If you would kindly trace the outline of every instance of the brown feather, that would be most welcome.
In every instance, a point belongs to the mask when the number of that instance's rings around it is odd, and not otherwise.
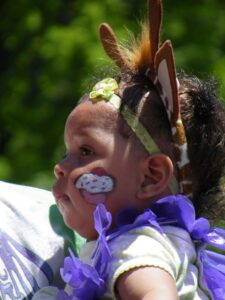
[[[152,61],[151,52],[151,47],[149,37],[149,30],[147,25],[143,23],[142,28],[141,35],[137,38],[131,35],[131,40],[129,44],[129,47],[125,48],[124,49],[132,71],[136,73],[136,72],[145,73],[150,66]]]
[[[106,53],[116,64],[121,70],[125,69],[133,72],[134,73],[145,73],[147,69],[151,66],[153,59],[151,56],[151,49],[149,37],[149,29],[147,24],[142,24],[141,29],[142,27],[141,35],[136,39],[132,33],[128,32],[128,41],[126,45],[118,43],[116,39],[115,35],[111,28],[108,24],[102,23],[99,30],[100,34],[100,38]]]

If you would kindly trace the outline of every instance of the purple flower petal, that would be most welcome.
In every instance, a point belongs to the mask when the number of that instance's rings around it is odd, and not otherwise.
[[[225,230],[221,228],[211,228],[209,232],[204,237],[204,241],[209,244],[215,247],[219,248],[223,250],[225,250]]]
[[[111,224],[112,218],[110,212],[108,212],[103,204],[99,204],[96,208],[94,214],[95,224],[95,228],[99,234],[100,235],[103,233],[101,232],[106,232],[109,228]]]
[[[105,287],[104,286],[104,282],[97,272],[95,268],[85,263],[80,260],[73,254],[71,250],[70,251],[71,257],[66,257],[64,263],[64,268],[61,269],[61,276],[66,283],[73,289],[73,295],[80,299],[94,299],[96,295],[101,295],[104,291]]]
[[[179,226],[188,230],[188,232],[191,232],[195,219],[195,210],[192,203],[188,199],[183,196],[179,195],[175,196],[169,196],[161,199],[153,203],[150,208],[151,208],[153,212],[157,215],[157,218],[163,217],[164,218],[172,221],[176,221],[178,226]]]
[[[156,229],[161,233],[163,233],[162,229],[156,218],[156,216],[150,209],[146,209],[145,212],[137,217],[134,223],[134,226],[137,227],[143,225],[150,225]]]
[[[111,256],[107,241],[106,240],[106,232],[109,228],[110,227],[112,218],[110,213],[108,212],[103,204],[99,204],[96,208],[94,213],[95,227],[99,234],[99,237],[97,241],[97,245],[95,250],[92,255],[92,259],[95,257],[94,267],[96,268],[103,279],[105,280],[107,276],[108,272],[108,266]]]
[[[210,226],[210,225],[207,219],[203,218],[199,218],[194,222],[193,227],[191,232],[191,236],[195,239],[202,239],[204,235],[205,235],[209,232]]]
[[[225,291],[225,259],[224,255],[218,254],[219,253],[214,253],[211,251],[204,250],[201,254],[201,258],[203,266],[203,273],[205,280],[206,283],[214,298],[212,299],[219,300],[224,299]],[[223,266],[220,265],[223,264]]]

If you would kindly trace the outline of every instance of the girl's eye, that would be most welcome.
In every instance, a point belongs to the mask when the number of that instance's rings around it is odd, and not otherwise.
[[[81,156],[88,156],[93,154],[92,148],[91,150],[90,148],[86,146],[82,146],[81,148],[80,146],[80,152]]]

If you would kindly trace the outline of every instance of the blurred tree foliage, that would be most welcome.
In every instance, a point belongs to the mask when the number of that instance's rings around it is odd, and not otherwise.
[[[127,34],[126,28],[138,33],[139,20],[144,18],[146,14],[146,1],[128,0],[56,0],[40,1],[20,0],[16,2],[12,0],[1,0],[0,36],[1,40],[0,51],[1,58],[0,79],[0,120],[1,124],[0,137],[0,179],[14,182],[23,183],[46,188],[50,188],[54,177],[52,171],[54,165],[64,153],[63,140],[63,128],[67,116],[80,97],[86,90],[88,80],[96,69],[110,63],[103,50],[98,39],[98,27],[101,22],[107,22],[112,26],[120,40],[124,40]],[[174,0],[164,0],[164,22],[162,40],[170,38],[173,42],[178,70],[183,70],[202,77],[212,73],[221,83],[225,82],[225,2],[221,0],[190,0],[186,1]],[[222,95],[225,96],[225,84],[222,88]]]

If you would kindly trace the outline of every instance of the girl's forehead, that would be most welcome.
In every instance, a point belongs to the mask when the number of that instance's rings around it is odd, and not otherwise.
[[[96,103],[90,102],[92,101],[87,100],[87,101],[82,102],[76,106],[70,114],[67,120],[66,124],[66,128],[70,128],[71,127],[74,129],[79,130],[85,127],[96,127],[104,129],[108,129],[114,127],[115,127],[117,121],[118,115],[118,111],[111,105],[103,100]]]

